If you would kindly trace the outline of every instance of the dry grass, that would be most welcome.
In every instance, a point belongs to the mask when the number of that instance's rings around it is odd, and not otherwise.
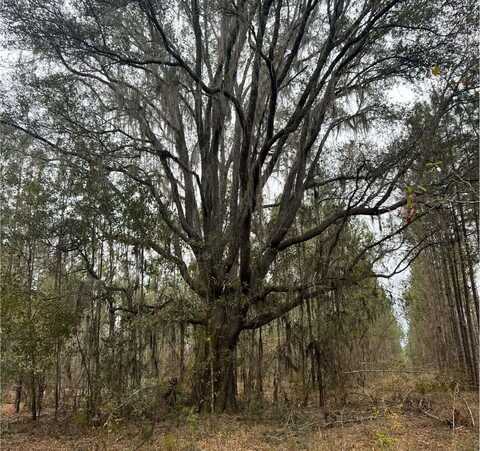
[[[83,425],[76,421],[54,422],[50,415],[45,415],[35,425],[25,416],[14,416],[11,405],[6,405],[2,410],[2,450],[84,450],[121,450],[204,451],[303,450],[317,451],[324,450],[459,450],[472,451],[478,449],[478,394],[471,392],[457,393],[453,407],[452,390],[423,381],[400,382],[393,377],[367,389],[357,389],[348,395],[347,404],[340,408],[333,405],[329,407],[328,427],[321,412],[317,409],[284,408],[280,411],[269,409],[251,414],[214,416],[210,415],[197,415],[186,410],[175,414],[156,424],[114,421],[105,426],[95,428]],[[454,406],[456,415],[455,430],[448,423]],[[476,423],[473,428],[467,404]]]

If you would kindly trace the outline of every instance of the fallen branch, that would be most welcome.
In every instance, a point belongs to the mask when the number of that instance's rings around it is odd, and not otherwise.
[[[338,420],[324,424],[324,428],[333,427],[336,425],[339,425],[357,423],[361,423],[365,421],[370,421],[378,419],[383,417],[383,415],[373,415],[371,416],[358,418],[348,419]]]
[[[430,418],[438,421],[451,427],[453,426],[453,424],[452,420],[447,419],[436,416],[427,411],[424,410],[420,410],[424,415]]]
[[[360,370],[344,371],[343,374],[352,374],[356,373],[373,372],[383,372],[402,373],[413,373],[415,374],[428,372],[430,370],[403,370],[383,369],[362,369]]]
[[[377,400],[371,395],[365,392],[356,392],[352,391],[347,394],[353,395],[362,396],[369,399],[373,404],[376,404],[377,402]]]
[[[462,399],[469,413],[472,425],[472,427],[475,427],[475,423],[473,415],[468,403],[467,402],[465,398],[460,394],[460,396]]]

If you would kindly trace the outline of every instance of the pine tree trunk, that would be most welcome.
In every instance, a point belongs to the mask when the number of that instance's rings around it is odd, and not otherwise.
[[[463,348],[467,366],[467,371],[468,375],[473,382],[475,379],[474,373],[475,369],[473,362],[473,358],[471,354],[471,350],[464,311],[462,295],[460,288],[457,267],[457,263],[455,257],[454,249],[448,249],[449,257],[448,257],[453,288],[455,296],[454,296],[458,316]]]
[[[463,294],[464,302],[463,309],[465,313],[468,333],[468,338],[472,360],[473,371],[472,372],[472,381],[477,387],[478,383],[478,340],[475,331],[476,328],[473,322],[472,313],[472,308],[470,294],[467,279],[465,257],[465,253],[462,244],[462,238],[457,219],[454,212],[452,213],[455,229],[455,233],[457,240],[458,259],[459,263],[457,271],[460,272],[461,278],[461,284],[463,288]],[[457,276],[459,280],[459,287],[460,285],[460,276]]]
[[[32,370],[30,377],[31,400],[31,412],[32,420],[36,421],[37,417],[37,401],[36,384],[36,380],[34,372]]]
[[[20,413],[21,400],[22,396],[22,381],[23,380],[19,379],[15,388],[15,413],[18,414]]]
[[[443,250],[440,255],[440,272],[441,276],[439,279],[450,313],[450,322],[453,343],[454,343],[454,350],[459,369],[460,368],[466,368],[466,361],[462,345],[460,329],[451,289],[445,254]]]
[[[479,301],[478,292],[475,279],[474,269],[472,255],[472,251],[471,251],[465,224],[465,219],[464,214],[463,207],[461,203],[459,203],[460,221],[465,249],[468,271],[476,315],[477,327],[480,323],[479,308]]]
[[[56,354],[55,377],[55,420],[58,416],[58,413],[60,401],[61,379],[61,368],[60,361],[61,347],[59,339],[56,346]]]
[[[263,397],[263,370],[262,366],[263,360],[263,345],[262,334],[262,330],[260,327],[259,331],[258,346],[257,358],[256,369],[256,396],[260,401]]]

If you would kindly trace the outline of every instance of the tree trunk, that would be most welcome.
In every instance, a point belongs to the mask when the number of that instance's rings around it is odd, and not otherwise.
[[[186,327],[184,322],[180,322],[180,353],[179,374],[179,378],[180,382],[183,382],[184,377],[185,373],[185,327]]]
[[[45,376],[41,375],[43,376],[38,377],[37,380],[37,399],[36,404],[37,414],[37,418],[40,417],[43,405],[43,401],[44,393],[46,387],[45,382]]]
[[[468,270],[473,298],[476,316],[477,326],[480,322],[479,303],[478,293],[475,279],[473,259],[472,256],[472,251],[470,248],[470,244],[465,224],[465,220],[463,208],[462,204],[459,201],[460,223],[462,228],[463,238],[465,248]],[[477,240],[479,236],[477,233]]]
[[[235,365],[235,352],[240,332],[240,316],[223,305],[215,305],[208,326],[196,334],[197,348],[193,382],[193,398],[199,409],[207,409],[217,412],[237,409],[236,394]]]
[[[452,286],[454,291],[454,296],[459,322],[463,349],[467,367],[467,373],[472,382],[475,382],[475,366],[473,363],[473,358],[469,341],[465,316],[465,312],[463,304],[462,293],[460,288],[457,267],[453,245],[447,250],[449,256],[447,257],[450,269],[450,274],[452,282]]]
[[[20,378],[17,382],[15,389],[15,413],[18,414],[20,413],[21,400],[22,394],[22,381]]]
[[[446,301],[450,314],[450,319],[449,323],[451,327],[453,344],[454,344],[456,359],[458,362],[458,367],[463,369],[465,371],[467,366],[466,359],[463,349],[459,321],[455,306],[455,302],[451,287],[451,284],[446,259],[446,250],[441,250],[440,255],[439,268],[441,276],[439,279]]]
[[[263,345],[262,334],[262,330],[260,327],[259,331],[258,346],[257,358],[256,371],[256,396],[259,400],[263,399],[263,392],[264,394],[263,385]]]
[[[36,378],[34,373],[32,370],[30,377],[31,400],[31,412],[32,420],[36,421],[37,417],[37,403],[36,382]]]

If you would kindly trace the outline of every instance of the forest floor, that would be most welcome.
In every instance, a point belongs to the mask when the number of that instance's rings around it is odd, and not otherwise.
[[[364,390],[360,393],[351,393],[341,410],[330,405],[327,418],[318,408],[285,407],[278,409],[247,410],[237,415],[199,415],[187,409],[179,410],[166,416],[163,420],[155,423],[114,420],[99,427],[83,425],[74,418],[55,422],[48,411],[35,423],[28,419],[27,414],[14,415],[11,403],[2,406],[0,450],[75,450],[79,451],[104,450],[220,451],[275,450],[406,450],[462,450],[471,451],[479,449],[478,432],[478,393],[450,390],[426,392],[422,386],[420,391],[411,391],[400,396],[394,392]],[[455,427],[451,426],[455,416]]]

